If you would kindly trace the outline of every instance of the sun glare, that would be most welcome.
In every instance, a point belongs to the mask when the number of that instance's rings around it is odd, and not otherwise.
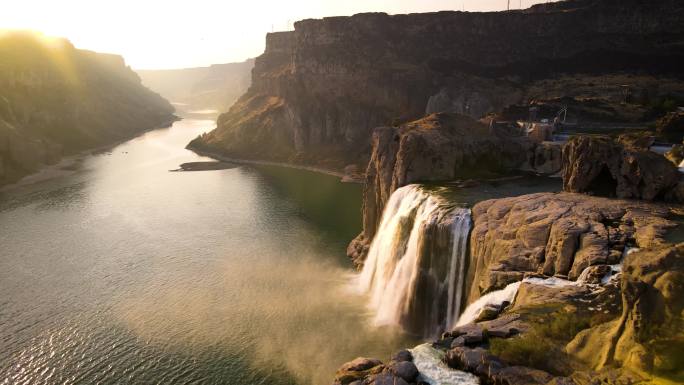
[[[242,61],[263,53],[265,32],[291,30],[296,20],[336,15],[349,15],[360,12],[381,11],[392,13],[402,13],[465,9],[475,11],[504,9],[507,2],[499,0],[427,0],[418,2],[406,0],[294,0],[289,2],[273,1],[228,1],[206,0],[185,1],[175,0],[164,1],[158,0],[137,1],[131,0],[107,1],[75,0],[56,1],[44,0],[5,0],[0,15],[0,29],[27,29],[39,31],[52,36],[67,37],[76,47],[103,52],[122,54],[133,68],[176,68],[208,65],[214,63]],[[527,0],[514,2],[516,6],[528,6],[536,1]]]

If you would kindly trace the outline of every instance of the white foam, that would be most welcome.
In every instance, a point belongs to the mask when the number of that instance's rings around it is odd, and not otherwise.
[[[431,385],[475,385],[479,384],[479,379],[472,374],[450,368],[443,362],[445,353],[437,349],[433,348],[431,344],[428,343],[417,346],[410,350],[413,356],[413,361],[420,373],[419,381],[423,381]]]

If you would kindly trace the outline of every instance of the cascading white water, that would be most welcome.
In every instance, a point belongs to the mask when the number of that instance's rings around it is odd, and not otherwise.
[[[480,313],[485,307],[490,305],[499,306],[505,302],[512,303],[516,295],[521,282],[516,282],[508,285],[503,289],[491,292],[481,297],[471,304],[467,306],[463,313],[460,316],[455,326],[462,326],[475,321]]]
[[[445,353],[441,350],[435,349],[431,343],[426,343],[417,346],[409,350],[412,354],[414,363],[419,371],[419,380],[430,385],[479,385],[479,379],[473,374],[450,368],[444,362]]]
[[[375,312],[375,323],[379,325],[400,324],[412,332],[431,337],[441,332],[458,318],[461,308],[468,236],[471,222],[469,209],[451,206],[439,196],[427,192],[417,185],[409,185],[399,189],[392,194],[384,210],[381,222],[370,248],[358,285],[360,291],[370,294],[370,306]]]
[[[618,264],[610,265],[611,271],[601,280],[601,285],[587,284],[586,279],[591,267],[586,268],[580,275],[576,281],[572,281],[556,277],[541,278],[533,277],[526,278],[521,281],[512,283],[502,289],[488,293],[466,307],[464,311],[458,319],[454,327],[463,326],[475,321],[483,309],[488,306],[494,306],[499,307],[505,302],[513,303],[521,284],[524,283],[554,287],[573,286],[586,286],[598,288],[615,280],[619,275],[621,271],[623,261],[621,260]],[[639,250],[638,248],[626,247],[623,252],[623,259],[630,254]]]

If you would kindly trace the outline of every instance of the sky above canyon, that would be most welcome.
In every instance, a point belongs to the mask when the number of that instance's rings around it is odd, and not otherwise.
[[[0,29],[30,29],[70,39],[78,48],[121,54],[134,69],[186,68],[221,63],[242,61],[263,53],[265,32],[291,30],[295,20],[338,15],[350,15],[361,12],[381,11],[392,14],[446,10],[486,11],[507,9],[507,0],[247,0],[240,1],[222,0],[36,0],[0,0]],[[536,3],[547,2],[536,0],[510,0],[511,9],[528,7]]]

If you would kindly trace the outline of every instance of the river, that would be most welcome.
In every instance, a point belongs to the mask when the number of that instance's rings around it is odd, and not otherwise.
[[[352,268],[344,253],[346,244],[360,229],[360,185],[338,183],[337,178],[307,171],[265,166],[241,166],[221,171],[169,172],[185,162],[209,160],[184,149],[189,140],[213,127],[213,120],[185,119],[166,129],[153,130],[108,151],[79,158],[53,178],[0,191],[0,384],[328,384],[339,365],[362,354],[386,360],[393,350],[416,343],[395,329],[373,327],[366,300],[349,289]]]

